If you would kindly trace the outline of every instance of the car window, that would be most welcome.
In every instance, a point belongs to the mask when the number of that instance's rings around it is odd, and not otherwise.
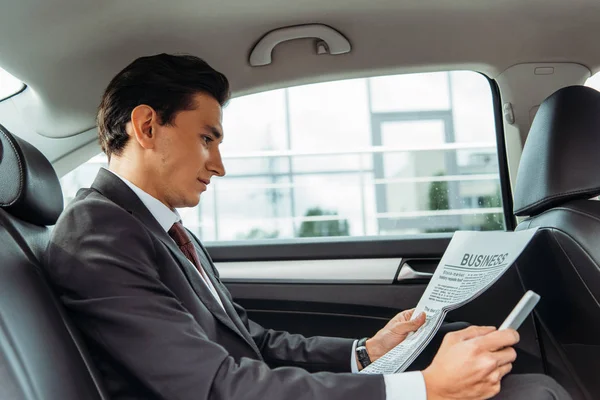
[[[591,87],[597,90],[600,90],[600,73],[597,73],[586,80],[585,86]]]
[[[387,76],[321,83],[269,91],[233,99],[224,111],[225,140],[221,146],[227,176],[213,179],[197,208],[179,210],[186,225],[206,241],[225,240],[278,239],[337,236],[380,236],[450,232],[457,230],[503,230],[504,224],[500,188],[493,101],[489,82],[483,75],[469,71],[456,71]],[[72,199],[79,187],[89,186],[99,166],[106,164],[105,156],[97,156],[61,179],[66,201]]]
[[[20,91],[24,86],[22,82],[6,71],[0,68],[0,101]]]

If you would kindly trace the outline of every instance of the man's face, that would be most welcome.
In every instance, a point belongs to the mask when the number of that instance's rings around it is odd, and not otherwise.
[[[172,208],[193,207],[199,203],[201,193],[205,191],[212,177],[225,175],[225,171],[220,154],[219,147],[223,137],[222,124],[222,110],[220,104],[211,96],[203,94],[196,94],[194,98],[196,106],[194,110],[178,112],[170,125],[154,125],[157,135],[157,146],[154,160],[157,173],[157,189],[162,201]]]

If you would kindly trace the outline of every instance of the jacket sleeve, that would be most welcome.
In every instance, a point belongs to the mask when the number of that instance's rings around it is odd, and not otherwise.
[[[226,287],[220,280],[219,274],[205,247],[201,244],[198,238],[194,236],[210,262],[213,273],[221,285],[221,289],[225,292],[241,319],[252,336],[266,362],[272,367],[283,366],[298,366],[310,371],[351,372],[350,360],[354,339],[351,339],[317,336],[307,338],[301,335],[265,328],[248,318],[247,313],[243,307],[233,301],[231,294]]]
[[[350,339],[316,336],[307,338],[302,335],[267,329],[247,318],[245,310],[236,304],[236,308],[241,318],[245,323],[266,361],[272,366],[298,366],[310,371],[351,372],[351,354],[354,340]]]
[[[154,259],[155,243],[141,223],[126,211],[96,195],[89,195],[84,201],[78,200],[64,212],[54,229],[47,253],[46,270],[74,321],[85,336],[111,355],[114,359],[161,399],[176,400],[206,400],[283,398],[301,400],[362,398],[385,399],[385,386],[382,376],[341,374],[322,372],[312,374],[300,368],[285,367],[272,369],[264,362],[243,358],[237,363],[223,347],[209,340],[201,327],[173,294],[161,281]]]

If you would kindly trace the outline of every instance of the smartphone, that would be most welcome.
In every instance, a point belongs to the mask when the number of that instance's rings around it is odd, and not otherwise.
[[[534,308],[540,300],[540,296],[536,293],[530,290],[524,294],[524,295],[518,303],[513,309],[502,324],[498,330],[508,329],[512,329],[517,330]]]

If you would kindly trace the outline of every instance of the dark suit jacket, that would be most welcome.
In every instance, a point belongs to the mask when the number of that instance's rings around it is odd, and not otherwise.
[[[226,314],[203,283],[198,273],[136,195],[118,177],[101,169],[91,188],[80,190],[75,199],[66,209],[55,226],[47,252],[46,269],[69,313],[82,332],[110,393],[118,399],[329,399],[385,399],[385,388],[382,376],[373,376],[311,371],[349,372],[352,340],[317,337],[310,338],[266,329],[248,319],[245,310],[234,303],[205,249],[196,238],[195,244],[202,264],[223,301]]]

